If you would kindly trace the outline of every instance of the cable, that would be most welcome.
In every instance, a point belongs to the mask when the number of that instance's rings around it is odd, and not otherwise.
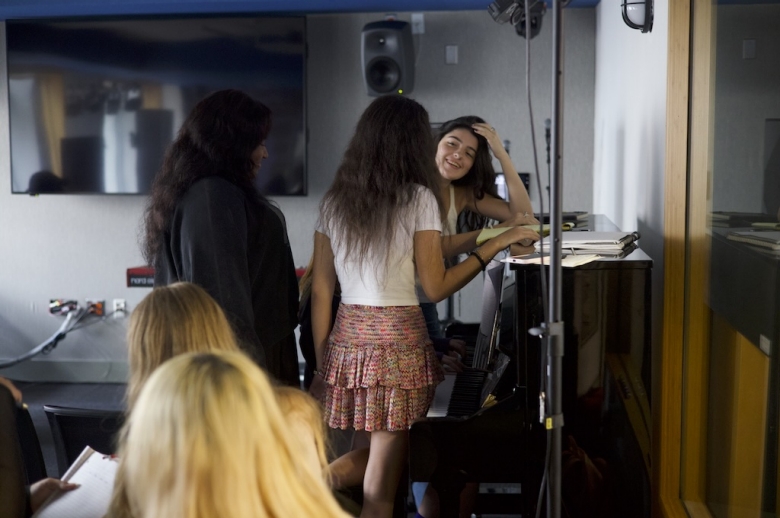
[[[532,99],[531,95],[530,62],[530,37],[525,37],[525,60],[526,94],[530,124],[534,169],[539,197],[540,210],[540,214],[544,214],[544,205],[538,161],[538,156],[536,143]],[[544,255],[543,240],[540,240],[540,255],[543,259],[540,263],[542,304],[543,312],[543,321],[547,321],[547,287],[546,273],[543,262]],[[528,2],[524,2],[525,18],[525,22],[528,27],[530,17],[530,8],[538,2],[534,2],[531,6]],[[543,237],[543,221],[539,222],[539,234]]]
[[[70,331],[74,331],[76,330],[85,328],[97,323],[106,321],[104,320],[115,314],[116,310],[106,314],[100,317],[98,317],[94,320],[88,323],[77,326],[71,328]]]
[[[548,472],[551,455],[551,442],[550,438],[551,432],[547,430],[547,443],[545,457],[545,462],[541,484],[537,502],[535,518],[540,518],[543,499],[546,487],[548,483]]]
[[[73,327],[87,312],[82,308],[78,307],[76,309],[68,313],[65,320],[56,332],[46,340],[28,352],[23,355],[13,359],[0,362],[0,368],[7,368],[29,359],[39,354],[47,354],[51,352]]]
[[[527,1],[524,4],[526,29],[525,50],[526,71],[525,69],[527,101],[530,124],[534,166],[540,205],[540,214],[544,214],[544,201],[541,185],[541,179],[539,171],[533,112],[533,106],[531,94],[530,63],[530,11],[531,7]],[[548,322],[547,272],[544,265],[544,249],[542,236],[540,243],[540,275],[542,306],[543,322]],[[541,503],[548,481],[548,475],[551,451],[550,433],[548,430],[544,470],[539,490],[536,516],[539,518]],[[547,390],[546,383],[546,376],[543,365],[543,359],[546,358],[548,345],[546,336],[541,338],[542,343],[540,360],[540,399],[542,393],[546,394]],[[540,412],[544,412],[541,417],[547,414],[546,409],[546,397],[542,406],[540,404]],[[543,236],[543,219],[539,223],[539,234]]]

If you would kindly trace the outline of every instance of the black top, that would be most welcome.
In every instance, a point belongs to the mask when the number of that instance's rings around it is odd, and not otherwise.
[[[18,439],[16,426],[17,408],[11,392],[4,386],[0,384],[0,502],[3,508],[3,515],[12,518],[19,518],[31,515],[29,502],[24,483],[24,472],[21,448]]]
[[[190,281],[202,287],[221,305],[241,344],[262,366],[266,366],[264,347],[269,347],[292,333],[297,325],[298,297],[297,280],[285,222],[281,211],[259,197],[254,198],[232,183],[220,177],[213,176],[199,180],[188,189],[175,209],[170,229],[166,234],[155,267],[155,287],[179,281]]]

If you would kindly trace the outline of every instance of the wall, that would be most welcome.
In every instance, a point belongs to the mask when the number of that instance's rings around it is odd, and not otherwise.
[[[594,158],[593,181],[594,187],[593,212],[605,214],[623,230],[640,230],[640,247],[654,260],[652,293],[653,343],[660,344],[664,273],[663,256],[664,169],[666,126],[666,84],[668,17],[668,0],[656,0],[653,32],[643,34],[624,25],[618,1],[601,2],[596,9],[596,82],[594,128]]]
[[[769,118],[780,119],[780,30],[780,5],[720,5],[717,10],[716,82],[715,99],[714,146],[712,209],[726,211],[762,212],[764,173],[764,121]],[[756,58],[742,59],[742,39],[756,39]]]
[[[48,299],[58,297],[77,298],[126,299],[131,310],[149,290],[125,287],[125,268],[143,264],[136,241],[145,199],[131,196],[52,196],[30,197],[10,194],[10,169],[6,103],[0,103],[0,187],[0,225],[0,360],[22,354],[51,335],[62,321],[47,314]],[[432,121],[442,121],[464,114],[478,114],[490,122],[512,144],[511,152],[519,171],[531,171],[533,164],[525,99],[524,40],[514,33],[513,27],[496,25],[487,13],[467,11],[425,13],[425,34],[414,38],[418,56],[416,85],[412,96],[428,108]],[[308,16],[308,119],[310,139],[308,146],[309,197],[276,199],[286,216],[296,264],[305,265],[312,252],[312,238],[319,201],[329,185],[360,114],[371,101],[362,85],[359,42],[362,25],[383,18],[376,14],[332,14]],[[566,210],[592,210],[593,116],[596,22],[595,9],[569,9],[566,15],[566,60],[564,148],[566,152],[564,206]],[[101,381],[123,380],[126,373],[124,336],[126,321],[110,319],[70,333],[53,353],[2,372],[20,379]],[[551,68],[549,19],[544,19],[540,36],[532,40],[532,81],[540,171],[546,182],[544,119],[549,117]],[[459,45],[459,65],[444,65],[444,45]],[[478,314],[479,301],[468,295],[461,299],[462,315]],[[4,51],[0,51],[0,99],[7,99]],[[538,208],[537,182],[532,180],[532,199]],[[0,42],[4,41],[4,25],[0,25]],[[409,20],[411,15],[402,13],[399,18]]]

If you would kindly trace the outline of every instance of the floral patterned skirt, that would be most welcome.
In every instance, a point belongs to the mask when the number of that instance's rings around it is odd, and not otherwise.
[[[326,387],[324,409],[326,422],[333,428],[373,431],[383,430],[392,431],[407,430],[414,420],[425,415],[434,395],[436,385],[443,380],[443,372],[436,356],[419,306],[370,306],[341,304],[338,310],[336,320],[327,345],[324,362]]]

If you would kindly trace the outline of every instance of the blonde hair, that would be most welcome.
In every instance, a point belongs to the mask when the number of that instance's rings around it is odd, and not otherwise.
[[[179,282],[166,286],[156,288],[140,302],[131,315],[127,335],[130,374],[127,389],[128,410],[132,408],[144,383],[158,366],[174,356],[187,352],[205,352],[213,350],[239,351],[232,329],[221,308],[209,294],[197,285],[187,282]]]
[[[329,481],[329,476],[327,456],[328,451],[327,430],[320,405],[314,398],[307,393],[297,388],[279,385],[274,387],[278,403],[289,424],[291,431],[301,443],[301,447],[307,458],[309,467]]]
[[[124,426],[119,451],[120,460],[114,490],[125,490],[130,515],[137,518],[171,517],[278,518],[292,516],[345,517],[322,478],[309,470],[298,468],[298,442],[292,438],[267,376],[245,355],[233,352],[186,353],[171,359],[155,371],[142,389],[135,406]]]

